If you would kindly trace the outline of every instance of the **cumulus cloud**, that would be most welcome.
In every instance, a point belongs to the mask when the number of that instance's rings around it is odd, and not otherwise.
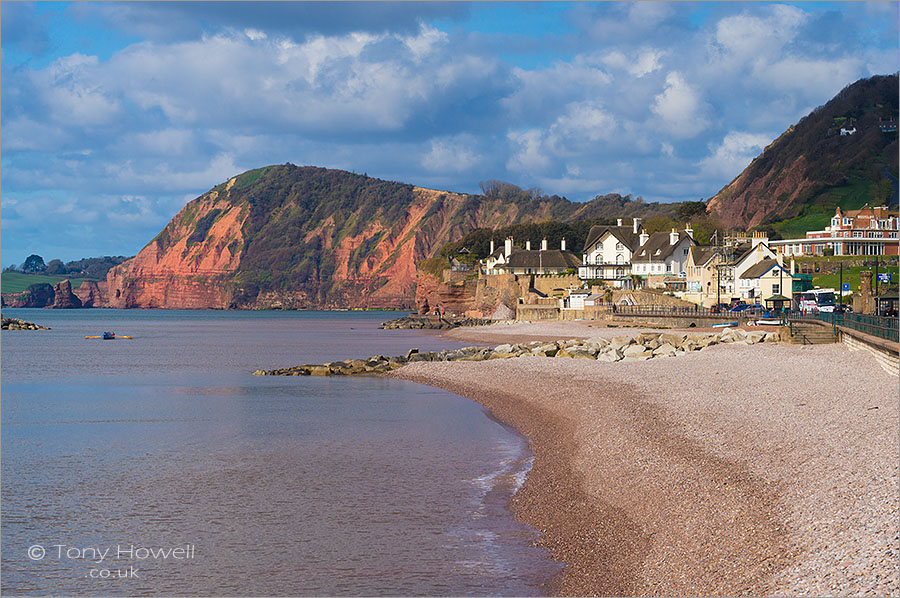
[[[709,124],[705,116],[706,108],[699,92],[686,82],[681,73],[674,71],[667,75],[664,91],[655,97],[652,107],[652,111],[661,118],[661,125],[669,131],[675,138],[692,138],[700,134]]]
[[[471,136],[460,136],[453,138],[432,139],[430,143],[432,149],[422,157],[422,165],[430,171],[438,173],[452,172],[457,173],[470,170],[482,159],[472,147],[477,141]]]
[[[713,147],[710,155],[700,161],[698,165],[704,174],[722,179],[734,176],[742,171],[773,140],[773,135],[755,134],[738,131],[728,133],[721,142]]]
[[[38,241],[42,229],[75,246],[83,241],[84,227],[115,224],[136,252],[185,202],[246,169],[287,162],[338,168],[449,190],[477,192],[480,180],[501,179],[582,200],[613,191],[662,202],[709,197],[736,175],[774,137],[857,78],[897,71],[897,5],[731,3],[678,5],[663,2],[575,3],[561,19],[569,28],[553,28],[554,19],[535,21],[530,31],[527,19],[559,6],[531,5],[522,13],[523,27],[469,20],[479,5],[411,3],[76,3],[39,10],[29,3],[3,3],[3,48],[16,58],[2,63],[2,160],[4,191],[4,250]],[[120,46],[110,51],[51,53],[47,44],[61,17],[117,33]],[[35,35],[29,43],[16,27]]]

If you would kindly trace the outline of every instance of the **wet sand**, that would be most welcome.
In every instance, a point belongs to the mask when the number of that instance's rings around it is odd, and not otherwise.
[[[476,400],[527,436],[535,456],[534,466],[512,504],[516,517],[541,531],[540,543],[568,566],[547,591],[563,595],[898,595],[898,383],[865,351],[850,352],[844,345],[797,346],[782,344],[744,345],[731,343],[671,358],[619,363],[533,357],[477,362],[416,362],[392,373],[398,377],[438,386]],[[452,330],[447,337],[484,344],[546,339],[638,334],[639,328],[604,328],[584,322],[551,322]]]

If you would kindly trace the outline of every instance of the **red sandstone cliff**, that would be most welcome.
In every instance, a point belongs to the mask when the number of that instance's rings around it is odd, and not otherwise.
[[[267,167],[239,175],[187,204],[137,256],[109,270],[105,288],[92,293],[93,304],[124,308],[275,308],[414,307],[417,261],[432,255],[442,246],[475,228],[554,217],[555,211],[577,209],[567,200],[552,198],[515,202],[420,188],[339,171],[287,165]]]

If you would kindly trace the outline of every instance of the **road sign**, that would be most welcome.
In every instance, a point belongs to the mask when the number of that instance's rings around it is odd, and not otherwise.
[[[890,283],[891,281],[891,274],[889,273],[880,273],[876,276],[878,276],[878,280],[879,282]]]
[[[850,291],[850,283],[843,283],[842,288],[843,291],[848,292]]]

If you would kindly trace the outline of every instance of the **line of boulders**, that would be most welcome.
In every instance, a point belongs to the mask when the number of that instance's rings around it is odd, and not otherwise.
[[[49,330],[49,327],[40,326],[40,325],[15,318],[0,318],[0,329],[5,330]]]
[[[538,341],[516,344],[503,344],[493,347],[475,346],[431,352],[421,352],[417,349],[411,349],[403,356],[389,356],[378,355],[365,359],[354,359],[315,365],[307,365],[271,370],[255,370],[253,375],[314,376],[372,374],[385,373],[415,361],[479,361],[531,356],[538,357],[593,359],[608,362],[645,360],[658,357],[671,357],[722,343],[734,343],[753,344],[778,341],[780,336],[776,332],[753,331],[731,328],[719,333],[642,333],[636,337],[621,336],[608,339],[601,337],[552,341]]]
[[[388,321],[381,323],[381,328],[386,329],[438,329],[442,330],[451,329],[464,326],[472,326],[485,325],[493,323],[491,319],[469,318],[451,318],[422,315],[411,315]]]

